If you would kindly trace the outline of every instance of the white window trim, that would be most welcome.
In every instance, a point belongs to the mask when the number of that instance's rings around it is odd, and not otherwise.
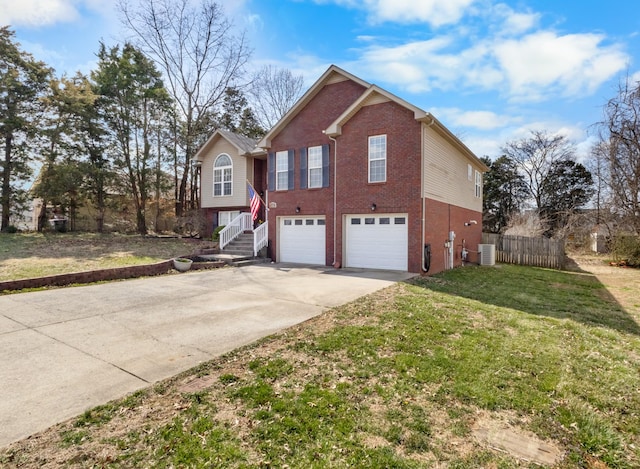
[[[387,137],[386,133],[381,135],[368,136],[368,183],[381,183],[386,182],[387,178]],[[371,181],[371,163],[374,161],[379,161],[384,160],[384,179],[379,181]],[[384,156],[372,159],[371,148],[371,143],[372,139],[379,138],[384,136]]]
[[[235,219],[240,213],[240,211],[220,211],[218,215],[218,225],[221,226],[225,226]]]
[[[213,170],[213,185],[212,189],[213,193],[213,197],[229,197],[233,195],[233,161],[229,154],[224,153],[219,154],[214,161]],[[216,166],[216,162],[223,156],[225,156],[229,159],[230,165],[222,166]],[[224,169],[231,169],[230,181],[224,181]],[[230,183],[230,191],[228,195],[224,193],[225,182]],[[216,184],[220,184],[221,188],[220,195],[216,195],[215,190]],[[216,183],[216,172],[221,172],[221,179],[219,183]]]
[[[323,188],[323,179],[322,175],[323,167],[322,150],[322,146],[315,146],[313,147],[308,147],[307,152],[307,188]],[[315,185],[312,184],[312,170],[320,170],[320,177],[319,182]],[[317,166],[311,166],[311,157],[312,149],[315,153],[317,150],[319,158]]]
[[[288,165],[289,155],[288,151],[280,151],[276,152],[275,161],[275,167],[276,191],[288,190],[289,186],[288,175],[289,169]],[[281,187],[280,182],[280,178],[278,177],[280,173],[285,173],[287,176],[287,181],[285,187]],[[286,164],[284,169],[278,169],[278,158],[284,158]]]
[[[477,198],[481,198],[482,196],[482,176],[480,172],[481,171],[475,170],[475,197]]]

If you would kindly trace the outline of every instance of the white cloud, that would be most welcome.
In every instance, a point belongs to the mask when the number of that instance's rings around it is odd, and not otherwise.
[[[462,141],[476,156],[480,157],[487,156],[493,159],[500,155],[500,147],[504,143],[495,138],[489,138],[478,135],[467,135]]]
[[[591,94],[603,83],[622,70],[626,65],[628,58],[617,46],[600,46],[605,37],[595,34],[573,34],[560,36],[548,31],[541,31],[516,39],[512,39],[496,43],[494,55],[509,84],[511,95],[528,100],[541,98],[543,94],[556,91],[565,96],[576,96],[583,93]]]
[[[475,0],[399,0],[366,0],[365,3],[369,8],[372,16],[375,20],[382,21],[390,21],[407,23],[424,22],[436,27],[442,25],[455,23],[462,18],[466,10]]]
[[[402,88],[414,94],[436,90],[469,90],[498,91],[502,97],[515,101],[541,102],[556,97],[579,97],[593,94],[599,87],[626,67],[630,57],[619,44],[605,44],[607,38],[602,34],[560,34],[550,30],[536,30],[542,18],[541,14],[527,9],[517,11],[505,3],[495,3],[491,0],[315,0],[321,3],[332,2],[350,8],[365,9],[373,20],[401,23],[422,23],[433,26],[455,25],[428,39],[383,46],[373,36],[358,36],[363,45],[356,68],[363,71],[365,75]]]
[[[491,15],[487,19],[493,23],[496,35],[515,35],[524,33],[538,25],[541,15],[530,11],[522,12],[516,12],[509,6],[505,4],[497,4],[486,11],[484,16]]]
[[[34,27],[52,24],[59,22],[67,22],[75,20],[79,15],[72,0],[4,0],[0,9],[0,24],[8,24],[14,26],[27,26]]]
[[[245,9],[247,1],[245,0],[217,0],[217,3],[221,5],[226,15],[230,17],[234,17],[238,15],[242,15]]]
[[[365,0],[361,1],[355,0],[332,0],[336,4],[352,8],[362,9],[368,12],[370,19],[375,22],[383,22],[418,23],[423,22],[435,27],[456,23],[463,17],[468,10],[477,0]],[[315,0],[319,3],[326,3],[326,0]]]
[[[466,48],[460,47],[461,40],[452,35],[387,47],[372,45],[364,49],[359,60],[358,68],[365,70],[367,75],[394,84],[414,93],[435,90],[468,89],[495,90],[507,98],[519,101],[543,101],[557,96],[574,97],[593,94],[597,88],[625,68],[629,58],[619,45],[602,45],[606,37],[596,34],[581,34],[559,35],[550,31],[539,31],[515,38],[495,37],[476,41]]]
[[[447,55],[443,51],[452,41],[446,37],[441,37],[436,39],[409,43],[392,47],[372,46],[366,49],[360,59],[359,68],[364,68],[367,72],[367,76],[379,77],[383,81],[396,84],[417,93],[440,87],[442,82],[453,79],[460,64],[460,58],[453,55]]]
[[[505,127],[514,123],[517,120],[507,115],[499,115],[490,111],[467,111],[457,108],[434,108],[431,112],[440,120],[446,120],[448,124],[454,127],[462,127],[473,128],[483,130],[492,130]]]
[[[244,17],[244,21],[248,28],[255,30],[262,31],[264,28],[264,22],[261,16],[257,14],[248,14]]]
[[[478,156],[488,156],[494,159],[502,153],[501,148],[509,142],[531,138],[531,131],[544,131],[552,135],[562,135],[568,138],[575,145],[577,161],[584,163],[589,154],[594,138],[587,135],[584,129],[579,126],[553,119],[551,120],[532,120],[517,126],[508,126],[503,128],[498,132],[485,132],[481,130],[466,133],[463,142]]]
[[[504,23],[504,31],[515,34],[524,32],[531,29],[538,23],[540,16],[539,14],[527,13],[515,13],[515,12],[506,17]]]

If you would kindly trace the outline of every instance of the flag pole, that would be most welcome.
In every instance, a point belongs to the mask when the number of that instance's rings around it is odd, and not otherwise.
[[[251,187],[254,192],[258,197],[264,206],[267,212],[269,209],[267,205],[259,193],[250,182],[247,178],[246,180],[247,184]]]

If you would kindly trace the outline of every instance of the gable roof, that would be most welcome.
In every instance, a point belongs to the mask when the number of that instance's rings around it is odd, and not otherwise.
[[[349,80],[353,81],[367,88],[371,85],[365,81],[355,76],[335,65],[331,65],[323,74],[291,108],[269,131],[256,145],[260,148],[270,148],[272,139],[297,115],[299,111],[307,105],[320,91],[326,84]]]
[[[387,91],[376,85],[370,85],[368,89],[353,103],[333,122],[329,126],[323,133],[331,137],[336,137],[342,134],[342,126],[350,120],[364,106],[375,103],[389,102],[393,102],[413,112],[415,119],[426,124],[428,127],[432,127],[455,147],[464,155],[483,171],[488,171],[489,169],[466,145],[438,120],[430,113],[423,110]]]
[[[328,136],[335,137],[341,135],[342,126],[356,114],[363,106],[367,105],[374,99],[376,103],[392,101],[412,111],[416,120],[424,118],[428,113],[404,100],[381,88],[376,85],[369,85],[368,89],[337,118],[325,131]]]
[[[257,140],[223,129],[217,129],[201,147],[192,158],[194,161],[201,161],[206,153],[220,138],[224,139],[234,147],[238,151],[237,156],[247,156],[259,154],[264,154],[264,151],[255,151]]]
[[[432,127],[477,166],[483,171],[490,170],[464,143],[431,114],[378,86],[367,82],[346,71],[335,65],[331,65],[323,74],[280,120],[269,131],[257,144],[252,154],[264,154],[266,148],[270,148],[272,139],[280,133],[289,123],[320,91],[325,85],[341,81],[351,80],[367,89],[323,132],[332,138],[341,135],[342,127],[348,121],[364,106],[372,104],[391,101],[413,112],[416,120],[425,123],[428,127]]]

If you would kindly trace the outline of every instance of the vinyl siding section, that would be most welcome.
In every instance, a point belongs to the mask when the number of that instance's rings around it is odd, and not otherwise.
[[[204,208],[227,207],[243,207],[248,206],[248,193],[246,187],[246,179],[252,180],[251,167],[252,158],[248,158],[243,156],[239,156],[236,148],[224,139],[219,139],[211,148],[204,158],[201,167],[201,206]],[[232,184],[232,196],[213,197],[213,166],[217,156],[225,152],[231,157],[233,165]]]
[[[468,164],[472,165],[473,171],[481,169],[462,154],[443,137],[427,125],[423,125],[423,129],[424,187],[424,197],[480,212],[482,211],[482,197],[475,197],[475,176],[473,172],[471,180],[468,179]]]

